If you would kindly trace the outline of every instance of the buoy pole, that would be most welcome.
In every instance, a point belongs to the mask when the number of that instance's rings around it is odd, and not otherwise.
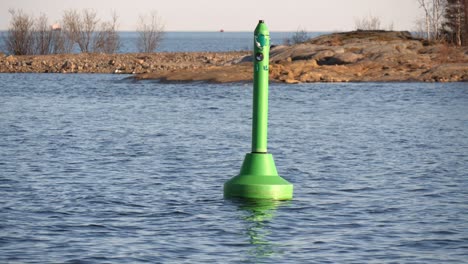
[[[253,101],[252,146],[252,153],[267,153],[267,139],[268,117],[268,93],[269,71],[269,59],[270,39],[268,29],[263,20],[260,20],[254,32],[254,59]]]
[[[254,32],[254,40],[253,65],[254,69],[253,100],[252,137],[252,147],[251,152],[246,155],[239,174],[224,184],[224,193],[225,197],[235,197],[257,199],[290,200],[293,195],[293,185],[278,175],[272,154],[267,153],[268,104],[269,59],[270,39],[269,32],[267,27],[263,20],[260,20]]]

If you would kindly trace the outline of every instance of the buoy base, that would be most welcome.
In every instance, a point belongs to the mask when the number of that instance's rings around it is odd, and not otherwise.
[[[272,154],[267,153],[247,153],[241,168],[240,174],[231,179],[224,184],[224,197],[235,197],[255,199],[291,200],[293,196],[293,185],[278,175]]]

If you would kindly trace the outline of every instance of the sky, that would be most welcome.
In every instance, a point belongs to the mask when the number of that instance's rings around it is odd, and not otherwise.
[[[26,13],[36,16],[43,13],[47,15],[51,24],[59,21],[64,10],[89,8],[93,9],[98,13],[98,17],[104,20],[110,19],[110,14],[114,10],[119,17],[119,30],[135,30],[139,15],[148,13],[153,10],[157,12],[167,31],[218,31],[222,28],[226,31],[253,31],[259,19],[264,19],[271,31],[294,31],[298,30],[315,31],[346,31],[354,29],[356,20],[370,15],[379,17],[383,27],[387,28],[393,23],[393,30],[415,30],[415,20],[420,19],[423,15],[416,0],[291,0],[287,1],[267,0],[125,0],[0,0],[0,30],[6,30],[10,19],[9,8],[21,9]]]

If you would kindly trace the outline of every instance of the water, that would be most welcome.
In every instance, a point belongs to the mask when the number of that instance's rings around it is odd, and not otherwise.
[[[163,52],[185,52],[208,51],[219,52],[228,51],[253,50],[253,32],[166,32],[160,46],[157,50]],[[135,45],[137,41],[138,35],[136,32],[121,32],[120,34],[122,42],[122,46],[119,52],[137,52]],[[290,39],[296,32],[270,32],[272,45],[279,45],[284,44],[285,40]],[[314,37],[325,33],[323,32],[309,32],[307,36]]]
[[[238,173],[245,153],[250,149],[251,84],[164,84],[148,81],[139,82],[123,81],[121,75],[0,74],[0,263],[468,263],[468,88],[466,84],[386,83],[271,85],[269,151],[274,154],[279,173],[295,185],[294,200],[287,202],[267,202],[259,203],[223,200],[222,184]]]
[[[156,52],[201,52],[205,51],[218,52],[230,51],[251,50],[253,49],[253,32],[166,32]],[[118,53],[131,53],[138,52],[136,44],[138,37],[138,32],[119,32],[121,43]],[[293,36],[296,32],[271,32],[271,41],[272,45],[280,45]],[[0,32],[0,51],[6,52],[4,45],[3,38],[7,32]],[[309,32],[307,36],[314,37],[326,33],[324,32]],[[74,47],[77,54],[79,51],[78,47]]]

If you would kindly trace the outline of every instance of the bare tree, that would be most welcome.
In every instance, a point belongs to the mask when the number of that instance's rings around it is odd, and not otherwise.
[[[355,20],[355,29],[358,30],[377,30],[381,29],[381,22],[379,17],[368,15],[367,17],[357,18]]]
[[[35,41],[34,54],[55,54],[64,53],[64,48],[65,38],[60,28],[54,28],[49,24],[47,16],[45,14],[41,14],[35,21],[33,34]]]
[[[46,15],[42,14],[36,19],[20,10],[10,9],[11,19],[7,34],[3,38],[7,52],[18,55],[33,54],[71,53],[73,50],[75,43],[82,52],[88,52],[95,51],[100,52],[113,53],[117,51],[120,45],[120,38],[117,32],[117,25],[118,17],[114,11],[110,21],[106,21],[99,24],[99,20],[95,11],[90,9],[83,9],[80,13],[76,10],[68,10],[63,13],[61,27],[57,24],[54,28],[50,25]]]
[[[464,0],[464,10],[465,20],[464,37],[464,45],[467,46],[468,46],[468,0]]]
[[[426,0],[418,0],[418,2],[423,10],[425,14],[425,27],[426,37],[429,41],[431,36],[431,30],[430,32],[431,26],[431,13],[429,10],[428,3],[426,3]]]
[[[413,35],[418,38],[425,39],[423,38],[427,38],[426,28],[426,24],[424,19],[417,19],[415,22],[415,26]]]
[[[67,43],[68,43],[67,39],[64,33],[61,29],[51,29],[51,42],[50,53],[54,54],[65,53],[66,42]]]
[[[292,44],[296,44],[303,43],[310,39],[310,38],[306,30],[302,28],[300,28],[295,32],[291,38],[291,42]]]
[[[36,20],[34,26],[34,33],[33,33],[35,40],[35,48],[34,53],[37,54],[48,54],[52,53],[52,49],[53,33],[51,28],[49,25],[47,16],[45,14],[41,14]]]
[[[5,46],[8,52],[17,55],[21,55],[32,54],[34,51],[34,43],[33,30],[34,20],[32,16],[26,14],[21,10],[10,9],[9,12],[11,16],[11,19],[7,34],[4,40],[5,42]]]
[[[82,52],[90,52],[92,40],[95,33],[96,28],[99,22],[99,19],[97,19],[97,15],[95,11],[91,9],[83,9],[82,14],[80,32],[79,39],[78,37],[77,42]]]
[[[117,52],[120,46],[120,37],[117,32],[117,26],[118,17],[115,11],[113,11],[111,17],[111,21],[106,21],[101,23],[97,34],[93,42],[93,52],[113,53]]]
[[[434,39],[440,39],[440,33],[441,31],[444,14],[447,2],[446,1],[448,0],[433,0],[433,4],[432,13],[433,21],[432,25],[434,34]]]
[[[139,35],[137,42],[137,47],[140,52],[146,52],[146,53],[155,51],[159,45],[164,33],[164,26],[161,20],[156,11],[153,11],[146,15],[140,15],[138,20],[137,31]]]
[[[463,0],[448,0],[447,6],[445,10],[445,20],[443,26],[442,32],[445,38],[450,42],[460,46],[463,42],[464,26],[464,20],[465,18],[464,13]]]
[[[296,32],[289,38],[284,39],[283,42],[284,45],[291,45],[303,43],[310,39],[310,38],[306,30],[301,28],[298,28]]]
[[[76,43],[82,52],[91,52],[91,45],[99,20],[95,11],[91,9],[83,9],[81,14],[76,10],[66,10],[63,15],[62,19],[63,29],[67,37],[68,41],[65,46],[65,50],[68,52],[71,52],[75,43]]]
[[[437,40],[441,38],[441,31],[444,14],[444,12],[446,5],[446,0],[417,0],[424,12],[425,16],[425,35],[428,40]]]
[[[64,35],[64,43],[63,48],[65,53],[70,53],[73,51],[73,47],[79,38],[80,34],[81,26],[80,16],[77,10],[72,9],[64,11],[62,18],[62,31]]]

